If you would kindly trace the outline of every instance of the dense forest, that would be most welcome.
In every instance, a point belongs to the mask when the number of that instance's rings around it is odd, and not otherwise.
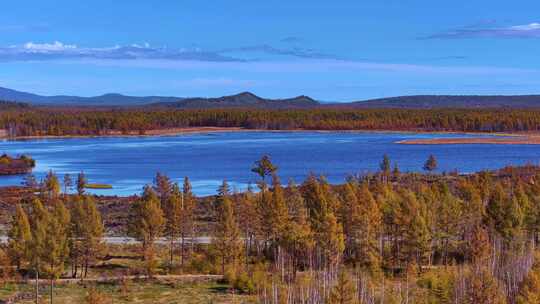
[[[7,136],[58,135],[103,135],[115,133],[131,134],[135,133],[142,134],[149,130],[191,127],[238,127],[250,129],[281,130],[301,129],[310,130],[405,130],[487,132],[540,131],[540,110],[484,109],[480,110],[466,109],[443,109],[421,110],[389,109],[331,109],[266,110],[244,109],[223,109],[183,110],[151,108],[147,109],[81,108],[22,108],[24,109],[0,111],[0,128],[7,130]]]
[[[540,228],[540,167],[529,166],[465,175],[450,174],[436,175],[431,173],[438,165],[433,155],[425,163],[426,174],[402,173],[384,156],[377,174],[349,179],[344,185],[330,185],[323,176],[312,175],[299,185],[290,180],[287,186],[282,186],[278,169],[267,156],[254,163],[252,171],[259,177],[256,188],[238,194],[224,181],[216,195],[209,198],[207,219],[196,218],[194,211],[199,202],[192,193],[188,177],[181,186],[160,173],[130,207],[129,223],[124,233],[138,240],[139,244],[122,247],[122,255],[133,253],[135,258],[128,270],[151,280],[154,276],[176,273],[203,274],[219,274],[236,294],[248,296],[244,301],[257,303],[538,303],[540,296],[540,256],[536,249]],[[68,277],[86,279],[89,273],[100,269],[97,264],[114,254],[103,241],[105,230],[99,209],[93,197],[84,192],[85,176],[81,173],[76,181],[68,180],[77,190],[77,194],[63,194],[61,180],[51,171],[42,183],[29,185],[36,188],[36,194],[21,199],[8,231],[8,243],[0,252],[2,274],[5,282],[18,275],[30,278],[38,276],[51,279],[51,291],[56,280]],[[209,244],[187,242],[194,237],[208,236],[196,229],[199,220],[211,223]],[[114,296],[116,291],[102,288],[101,297]],[[100,276],[113,275],[107,271]]]

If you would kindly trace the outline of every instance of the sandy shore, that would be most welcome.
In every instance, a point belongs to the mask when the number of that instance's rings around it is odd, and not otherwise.
[[[38,139],[61,138],[80,138],[103,137],[130,137],[153,136],[171,136],[185,134],[210,133],[221,132],[235,132],[256,131],[258,130],[247,129],[236,127],[191,127],[189,128],[174,128],[166,129],[146,130],[143,135],[137,131],[133,131],[126,133],[119,131],[111,130],[107,134],[93,135],[61,135],[57,136],[53,135],[33,136],[18,136],[12,139],[20,140],[27,139]],[[0,139],[8,139],[7,132],[4,130],[0,130]]]
[[[278,133],[285,132],[309,132],[332,133],[405,133],[414,134],[418,133],[429,134],[482,134],[480,133],[470,133],[447,131],[434,131],[412,130],[334,130],[299,129],[285,129],[281,130],[261,129],[249,129],[238,127],[189,127],[185,128],[174,128],[164,129],[146,130],[143,135],[136,131],[131,131],[127,133],[115,130],[108,131],[106,134],[94,135],[51,135],[29,136],[18,136],[14,138],[10,138],[7,134],[6,130],[0,129],[0,139],[12,139],[16,140],[35,139],[73,138],[111,137],[133,137],[156,136],[172,136],[186,134],[193,134],[225,132],[274,132]]]
[[[535,133],[523,134],[492,134],[497,136],[483,137],[457,138],[443,138],[421,139],[417,139],[405,140],[396,142],[400,144],[419,145],[456,144],[510,144],[514,145],[518,144],[527,145],[540,145],[540,134]]]

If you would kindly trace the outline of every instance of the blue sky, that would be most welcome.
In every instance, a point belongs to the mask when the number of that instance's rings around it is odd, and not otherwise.
[[[265,97],[278,98],[304,94],[325,101],[347,101],[388,96],[422,94],[540,94],[540,2],[531,0],[515,2],[486,0],[466,1],[375,0],[309,1],[173,1],[111,0],[75,1],[60,0],[40,1],[6,1],[0,11],[0,86],[47,95],[70,94],[87,96],[113,92],[136,95],[217,96],[249,91]]]

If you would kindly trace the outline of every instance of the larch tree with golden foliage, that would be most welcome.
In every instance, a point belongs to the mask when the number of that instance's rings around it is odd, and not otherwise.
[[[19,271],[22,263],[28,259],[29,252],[29,248],[32,236],[28,216],[20,204],[16,205],[16,211],[12,218],[10,231],[9,229],[8,234],[8,241],[7,252],[11,260],[16,266]]]
[[[224,275],[227,266],[236,266],[242,251],[242,247],[240,231],[234,212],[234,208],[229,195],[228,185],[225,180],[219,190],[219,194],[216,199],[217,216],[216,221],[216,225],[212,239],[212,243],[216,249],[221,263],[221,271]]]

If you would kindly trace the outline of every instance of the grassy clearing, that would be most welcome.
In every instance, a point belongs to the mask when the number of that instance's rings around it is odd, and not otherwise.
[[[86,298],[91,289],[94,288],[103,296],[103,304],[114,303],[139,303],[143,304],[150,303],[184,304],[207,303],[255,303],[254,299],[249,296],[234,294],[230,291],[228,285],[215,282],[209,282],[189,283],[161,280],[152,282],[144,281],[134,281],[130,282],[123,287],[119,284],[107,283],[89,284],[85,286],[79,284],[63,285],[56,286],[54,296],[54,303],[77,304],[86,303]],[[32,285],[8,285],[0,288],[0,299],[4,299],[18,292],[33,293]],[[41,301],[44,303],[49,303],[48,286],[41,286],[44,288],[41,292]],[[32,299],[17,302],[26,304],[34,303]]]

